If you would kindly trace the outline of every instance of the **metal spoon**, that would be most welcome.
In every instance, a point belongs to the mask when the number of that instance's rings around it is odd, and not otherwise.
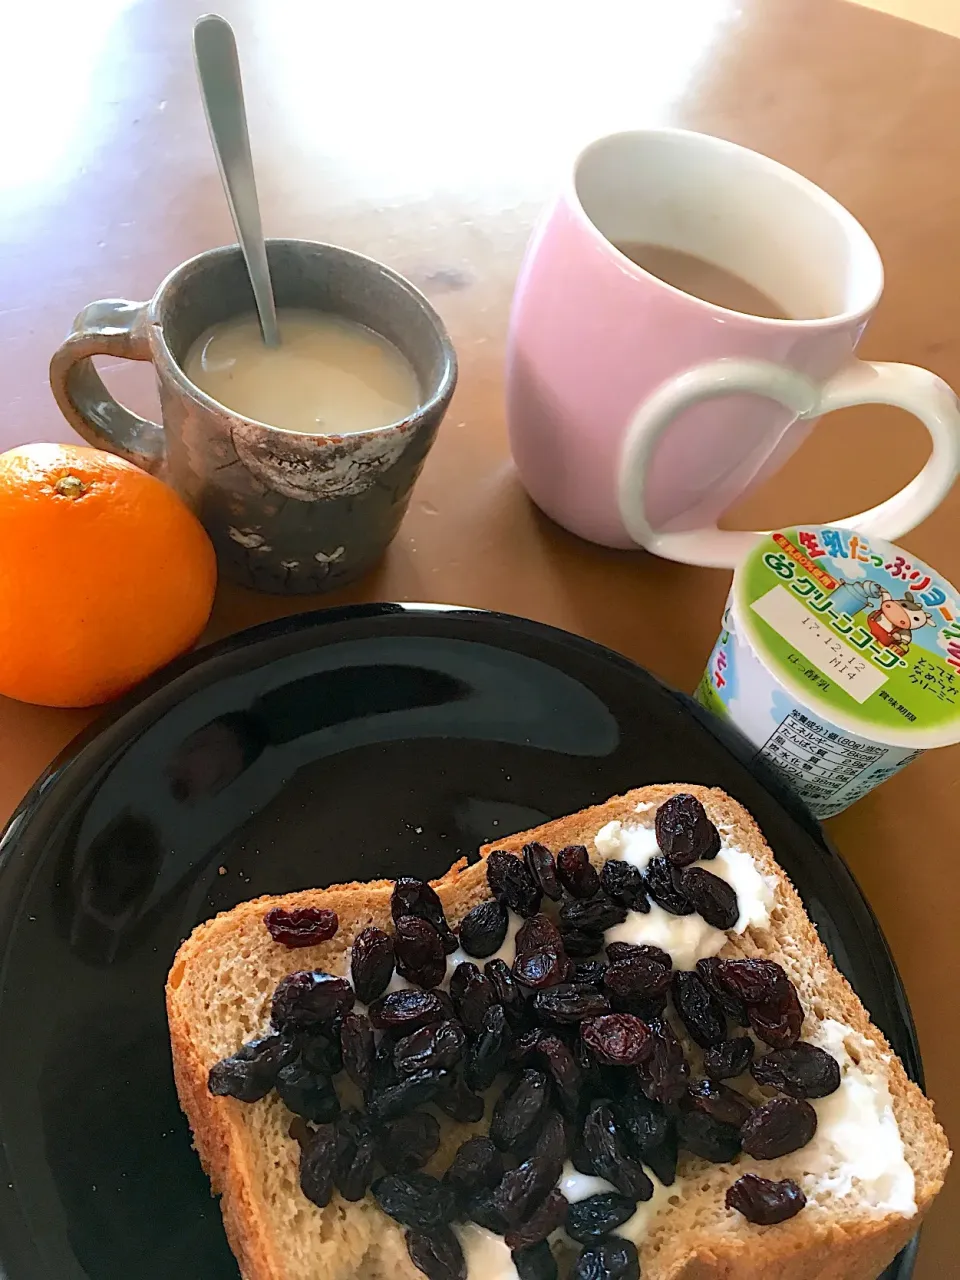
[[[196,65],[207,123],[229,208],[251,281],[263,339],[268,348],[279,346],[281,341],[262,227],[248,133],[236,41],[231,25],[219,15],[210,14],[199,17],[194,26],[194,48]]]

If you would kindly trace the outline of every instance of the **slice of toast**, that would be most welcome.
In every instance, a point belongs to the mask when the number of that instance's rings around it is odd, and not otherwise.
[[[167,1002],[176,1084],[200,1157],[221,1200],[225,1227],[245,1280],[423,1280],[408,1258],[401,1229],[367,1199],[355,1204],[335,1198],[320,1210],[303,1196],[298,1185],[299,1147],[288,1133],[291,1115],[274,1094],[254,1105],[212,1096],[206,1091],[209,1068],[267,1027],[272,990],[285,974],[308,967],[344,974],[351,940],[368,924],[390,929],[390,880],[316,890],[247,902],[199,927],[179,950],[167,982]],[[515,852],[534,839],[555,851],[568,843],[584,844],[599,864],[594,837],[610,821],[651,826],[656,805],[682,790],[696,795],[726,839],[748,853],[775,889],[769,924],[729,935],[720,956],[760,956],[779,961],[795,983],[806,1013],[803,1039],[841,1023],[848,1066],[885,1082],[914,1183],[916,1213],[890,1212],[871,1203],[870,1190],[845,1181],[842,1167],[825,1171],[808,1193],[808,1206],[788,1223],[758,1228],[724,1205],[725,1190],[748,1168],[772,1178],[805,1176],[803,1150],[781,1160],[717,1165],[682,1156],[678,1179],[638,1246],[643,1280],[873,1280],[914,1233],[943,1181],[951,1153],[928,1100],[911,1081],[821,943],[792,885],[776,863],[752,817],[722,791],[693,786],[667,785],[644,788],[481,849],[481,858],[495,848]],[[263,924],[265,910],[277,906],[326,906],[338,912],[341,929],[330,943],[291,951],[273,942]],[[469,866],[462,860],[435,884],[452,926],[489,894],[483,861]],[[427,1170],[440,1173],[451,1156],[447,1142]],[[494,1280],[471,1272],[467,1280]]]

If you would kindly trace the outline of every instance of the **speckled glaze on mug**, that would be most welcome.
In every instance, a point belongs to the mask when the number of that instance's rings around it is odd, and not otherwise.
[[[86,441],[122,456],[172,484],[198,514],[215,544],[221,571],[232,580],[264,591],[290,593],[327,591],[354,581],[376,562],[398,530],[416,480],[454,391],[457,369],[454,348],[438,314],[410,283],[382,264],[337,246],[298,240],[268,240],[267,248],[277,305],[331,312],[367,326],[392,341],[414,368],[422,391],[419,408],[399,422],[357,433],[310,435],[271,427],[228,410],[189,381],[181,368],[192,343],[209,327],[255,307],[239,246],[216,248],[181,264],[163,282],[152,300],[143,304],[113,299],[90,303],[76,318],[72,331],[50,362],[51,387],[63,414]],[[164,425],[138,418],[110,397],[90,359],[104,354],[154,362]]]

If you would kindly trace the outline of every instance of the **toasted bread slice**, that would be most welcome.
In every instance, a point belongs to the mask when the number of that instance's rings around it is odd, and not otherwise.
[[[371,924],[389,929],[392,881],[377,881],[249,901],[199,927],[179,950],[168,979],[167,1002],[176,1084],[200,1157],[221,1200],[225,1227],[245,1280],[387,1280],[423,1280],[407,1256],[401,1230],[368,1199],[353,1205],[336,1196],[324,1210],[304,1198],[298,1186],[299,1148],[288,1133],[291,1115],[275,1095],[251,1105],[208,1095],[206,1078],[213,1063],[265,1031],[273,987],[286,974],[305,967],[345,973],[349,948],[357,932]],[[726,839],[750,855],[775,892],[768,926],[729,935],[721,956],[759,956],[777,960],[793,978],[806,1012],[804,1039],[839,1028],[848,1068],[885,1085],[914,1182],[915,1214],[878,1208],[872,1188],[852,1185],[841,1167],[824,1169],[821,1151],[816,1185],[805,1184],[810,1203],[797,1217],[776,1226],[756,1227],[723,1205],[726,1189],[747,1168],[771,1177],[805,1177],[803,1150],[778,1161],[715,1165],[683,1156],[678,1177],[639,1245],[643,1280],[874,1280],[916,1230],[944,1179],[951,1153],[928,1100],[911,1081],[821,943],[796,894],[749,814],[721,791],[693,786],[667,785],[644,788],[486,847],[516,852],[533,839],[555,850],[569,843],[584,844],[599,863],[594,837],[608,822],[651,826],[655,807],[680,790],[696,794]],[[309,905],[333,908],[341,920],[339,934],[329,943],[293,952],[274,943],[262,923],[266,909]],[[458,863],[435,885],[452,925],[489,895],[483,863]],[[449,1161],[449,1144],[435,1158],[437,1172]]]

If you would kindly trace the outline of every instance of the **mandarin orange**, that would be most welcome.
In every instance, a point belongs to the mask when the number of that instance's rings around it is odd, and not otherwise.
[[[0,693],[27,702],[64,707],[90,706],[111,700],[191,646],[202,632],[210,613],[217,579],[213,546],[198,519],[168,486],[127,461],[89,447],[35,443],[0,454]]]

